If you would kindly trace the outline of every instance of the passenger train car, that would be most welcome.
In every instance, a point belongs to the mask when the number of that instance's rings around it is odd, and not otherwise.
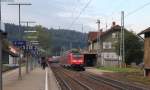
[[[84,55],[82,54],[77,50],[68,50],[70,51],[66,51],[62,56],[60,62],[62,66],[67,67],[74,69],[80,70],[84,70]]]

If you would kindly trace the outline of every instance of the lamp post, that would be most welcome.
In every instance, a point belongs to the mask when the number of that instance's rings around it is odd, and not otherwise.
[[[30,53],[26,52],[26,59],[27,57],[26,64],[26,72],[28,75],[29,71],[28,69],[30,68],[28,68],[29,66],[29,54]],[[26,23],[27,27],[26,25],[27,29],[28,32],[29,30],[29,24],[32,23],[36,23],[32,21],[21,21],[21,23]],[[28,46],[27,47],[28,49]]]
[[[3,86],[2,73],[3,69],[1,68],[3,68],[2,64],[3,66],[2,59],[2,39],[3,39],[5,34],[2,30],[2,25],[1,27],[2,23],[2,13],[1,15],[2,9],[2,0],[0,0],[0,90],[3,90]],[[5,1],[4,0],[4,2],[5,2]]]
[[[96,22],[98,26],[98,33],[97,33],[97,55],[98,56],[97,59],[98,59],[98,64],[100,64],[101,66],[102,62],[101,62],[101,45],[100,45],[102,43],[100,42],[100,34],[102,33],[100,32],[100,24],[101,24],[101,21],[98,19],[97,22]],[[98,65],[99,66],[99,65]]]
[[[19,33],[19,37],[21,40],[21,12],[20,14],[21,10],[20,11],[21,7],[21,6],[26,5],[31,5],[33,4],[23,3],[15,3],[11,4],[7,4],[10,5],[14,5],[19,7],[19,29],[18,27]],[[20,56],[19,65],[19,74],[18,79],[21,80],[22,79],[21,70],[21,60],[22,58]]]
[[[2,80],[2,44],[1,40],[2,42],[1,33],[0,36],[0,90],[3,90],[3,88],[2,85],[3,87]],[[0,1],[0,32],[1,30],[1,0]]]

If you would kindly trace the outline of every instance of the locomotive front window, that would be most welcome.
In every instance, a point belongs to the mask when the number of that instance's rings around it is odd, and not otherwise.
[[[79,53],[75,53],[74,55],[73,53],[73,57],[77,59],[81,58],[83,56]]]

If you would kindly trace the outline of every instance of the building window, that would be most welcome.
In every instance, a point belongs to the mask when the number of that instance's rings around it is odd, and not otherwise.
[[[112,52],[105,52],[104,54],[103,52],[103,57],[104,59],[108,59],[117,60],[118,59],[118,55],[116,53]]]
[[[111,49],[112,47],[112,46],[111,42],[104,42],[103,45],[103,49]]]
[[[117,38],[117,34],[116,33],[112,33],[112,38]]]

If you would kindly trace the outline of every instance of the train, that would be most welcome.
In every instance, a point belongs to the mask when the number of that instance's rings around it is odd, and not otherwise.
[[[60,56],[51,56],[53,57],[49,57],[48,60],[49,63],[59,63]]]
[[[62,56],[61,57],[60,64],[64,67],[65,67],[77,70],[83,70],[84,71],[85,70],[84,65],[84,56],[81,52],[80,54],[80,51],[76,50],[70,50],[65,52],[64,52]]]

